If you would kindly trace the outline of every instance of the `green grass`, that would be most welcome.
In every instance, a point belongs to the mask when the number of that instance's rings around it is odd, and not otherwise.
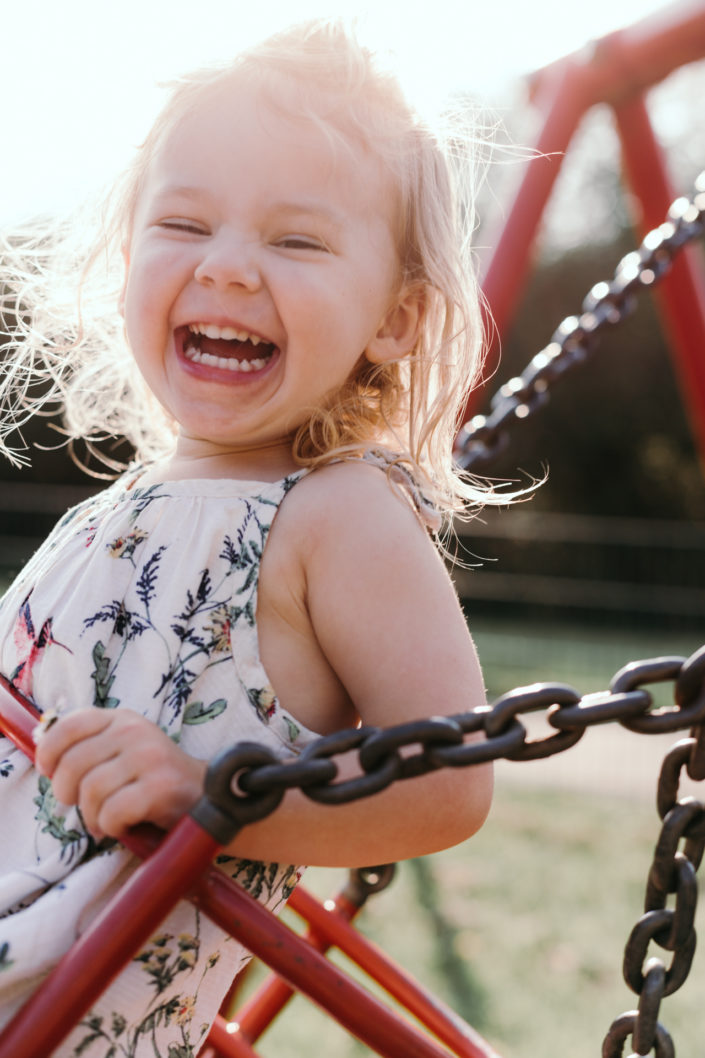
[[[643,910],[644,887],[660,825],[652,798],[615,796],[597,792],[583,793],[522,783],[521,768],[533,766],[516,764],[510,781],[499,782],[489,821],[477,836],[460,847],[424,860],[401,864],[390,890],[371,898],[359,921],[360,929],[475,1026],[504,1058],[598,1058],[606,1030],[617,1015],[636,1006],[637,999],[623,981],[621,967],[626,939]],[[540,680],[560,680],[585,693],[606,687],[612,674],[627,661],[665,654],[689,654],[703,643],[697,635],[609,634],[564,627],[527,629],[486,623],[474,631],[491,698],[517,686]],[[256,1045],[263,1058],[301,1058],[313,1053],[355,1058],[371,1053],[299,996]],[[693,970],[681,990],[663,1001],[660,1020],[672,1034],[678,1055],[700,1054],[703,1026],[698,982],[702,974],[696,954]],[[304,883],[322,896],[335,891],[340,882],[340,872],[310,871]],[[648,953],[670,962],[670,956],[652,944]]]
[[[401,864],[391,888],[371,899],[360,919],[360,929],[475,1026],[505,1058],[597,1058],[611,1020],[637,1003],[620,975],[624,944],[642,909],[645,882],[660,824],[651,800],[522,785],[521,769],[533,766],[515,764],[511,782],[499,782],[489,823],[468,843],[433,857]],[[703,643],[697,635],[609,634],[567,627],[511,627],[504,623],[479,621],[473,630],[491,699],[513,687],[539,681],[563,681],[584,693],[606,687],[612,674],[627,661],[664,654],[689,654]],[[306,1058],[310,1055],[360,1058],[370,1052],[299,996],[255,1046],[263,1058]],[[703,1025],[699,986],[703,970],[697,952],[692,972],[681,990],[663,1001],[660,1019],[672,1035],[679,1056],[702,1054]],[[338,890],[344,878],[344,872],[310,870],[304,884],[322,897]],[[652,944],[648,955],[668,956]],[[258,967],[249,989],[263,976]]]
[[[611,1020],[637,1003],[620,975],[624,943],[641,913],[645,881],[660,823],[654,810],[643,803],[544,790],[524,790],[517,786],[499,789],[490,819],[480,834],[462,846],[425,860],[402,864],[389,890],[371,898],[359,921],[361,929],[467,1019],[506,1058],[597,1058]],[[264,1058],[299,1058],[311,1054],[329,1054],[341,1058],[355,1058],[370,1053],[299,996],[256,1045]],[[693,971],[681,990],[663,1001],[660,1019],[673,1036],[678,1055],[693,1055],[702,1051],[702,1007],[699,984],[702,972],[696,955]],[[303,883],[322,894],[337,889],[338,872],[316,871]],[[648,954],[671,958],[653,944]]]
[[[470,625],[482,666],[490,699],[514,687],[541,681],[567,682],[583,694],[606,688],[612,675],[628,661],[667,655],[688,655],[705,643],[705,631],[691,632],[633,631],[581,627],[574,624],[515,624],[505,621],[478,620]]]

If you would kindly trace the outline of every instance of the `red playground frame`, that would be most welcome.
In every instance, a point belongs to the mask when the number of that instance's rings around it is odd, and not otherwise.
[[[210,864],[221,844],[189,815],[166,836],[147,826],[135,828],[124,842],[143,862],[113,903],[87,931],[0,1036],[0,1058],[47,1058],[100,992],[146,940],[176,901],[188,897],[273,969],[277,977],[266,982],[233,1021],[216,1020],[200,1058],[257,1058],[252,1046],[295,989],[308,996],[375,1052],[388,1058],[498,1058],[492,1048],[447,1007],[423,989],[350,925],[366,894],[347,890],[322,906],[299,886],[288,905],[309,923],[307,936],[298,936]],[[502,229],[490,242],[496,246],[484,274],[483,286],[498,333],[505,332],[518,300],[538,225],[572,135],[585,111],[600,101],[612,106],[623,150],[627,178],[640,205],[638,225],[643,233],[660,225],[675,195],[645,106],[645,91],[680,66],[705,57],[705,0],[677,5],[596,42],[589,53],[576,53],[535,73],[530,82],[531,97],[543,116],[542,128],[534,146],[540,156],[528,162]],[[698,449],[705,468],[705,288],[700,248],[690,247],[681,254],[657,293]],[[32,758],[35,749],[30,735],[39,714],[0,676],[0,729]],[[324,957],[331,945],[340,948],[418,1020],[435,1038],[377,1000]],[[468,414],[478,407],[482,394],[475,393]]]
[[[671,5],[657,14],[597,40],[590,46],[536,72],[529,80],[530,99],[541,114],[541,128],[533,145],[538,156],[526,162],[523,175],[499,231],[488,233],[487,242],[493,249],[485,267],[482,285],[497,334],[504,334],[511,323],[528,269],[537,230],[570,141],[587,109],[604,102],[612,108],[622,148],[625,175],[637,204],[634,221],[640,238],[661,224],[677,194],[670,181],[666,162],[649,118],[645,92],[682,65],[705,58],[705,2],[699,0]],[[682,397],[700,459],[705,472],[705,271],[701,246],[689,246],[681,253],[655,293],[680,382]],[[467,418],[479,409],[483,396],[480,388],[474,392],[467,408]],[[490,360],[486,374],[491,377],[494,365]]]

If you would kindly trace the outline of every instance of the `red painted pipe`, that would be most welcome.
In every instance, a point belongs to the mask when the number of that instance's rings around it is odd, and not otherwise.
[[[219,872],[212,870],[192,898],[214,921],[229,932],[288,982],[331,1014],[351,1033],[384,1058],[448,1058],[448,1052],[389,1009],[348,977],[275,917]],[[473,1053],[473,1058],[496,1058],[490,1048]]]
[[[262,984],[249,1000],[240,1007],[234,1015],[232,1020],[237,1026],[238,1034],[250,1043],[256,1042],[296,993],[282,978],[272,973]],[[350,921],[360,912],[361,906],[351,902],[341,893],[334,898],[332,908],[325,910],[336,920]],[[336,942],[310,927],[305,934],[306,941],[319,952],[324,953]],[[301,909],[302,899],[308,895],[299,885],[290,896],[287,906],[305,918],[307,917]]]
[[[705,280],[701,247],[693,245],[683,249],[673,261],[670,273],[663,278],[654,292],[680,383],[681,393],[702,467],[705,473]],[[651,124],[644,99],[638,97],[614,108],[622,147],[627,179],[639,203],[635,224],[642,236],[662,223],[676,194],[671,183],[664,158]]]
[[[600,102],[621,105],[680,66],[705,57],[705,3],[691,1],[674,5],[629,27],[603,37],[590,46],[536,71],[528,80],[530,98],[542,115],[542,127],[533,146],[538,155],[525,163],[522,179],[499,230],[489,232],[486,242],[494,248],[483,270],[482,287],[489,306],[488,334],[494,329],[498,339],[506,336],[516,310],[530,262],[531,248],[568,144],[584,113],[593,105]],[[466,420],[481,406],[486,385],[474,389],[465,409]],[[499,342],[494,341],[489,351],[484,378],[490,380],[497,366]],[[643,186],[648,184],[648,166],[642,166]],[[655,224],[661,223],[669,202]]]
[[[440,1001],[403,970],[392,962],[381,949],[353,928],[346,920],[331,912],[304,889],[294,891],[289,903],[293,910],[304,917],[322,939],[330,945],[336,947],[361,968],[407,1010],[448,1046],[461,1058],[498,1058],[487,1042],[448,1006]]]
[[[152,851],[154,830],[147,828],[125,839],[125,844],[140,856],[151,850],[151,855],[131,876],[114,899],[72,946],[47,978],[0,1034],[0,1058],[47,1058],[142,945],[157,929],[168,911],[197,882],[219,846],[202,828],[187,816]]]
[[[590,100],[586,93],[582,66],[568,61],[550,77],[545,78],[535,101],[543,116],[541,131],[533,147],[535,156],[525,163],[521,184],[507,213],[502,217],[501,226],[488,234],[487,239],[493,250],[481,278],[481,286],[489,310],[486,326],[487,334],[495,333],[501,339],[508,331],[520,297],[530,260],[531,252],[543,214],[572,136]],[[495,371],[499,355],[499,341],[491,344],[483,376],[488,380]],[[470,396],[465,413],[465,419],[479,406],[482,390],[477,387]]]
[[[354,962],[422,1024],[432,1032],[460,1058],[496,1058],[496,1054],[486,1042],[452,1010],[433,996],[387,957],[380,949],[349,924],[360,909],[339,893],[331,907],[325,906],[299,885],[289,898],[288,907],[309,923],[308,939],[320,952],[334,946]],[[294,993],[280,977],[272,976],[266,980],[259,990],[232,1018],[233,1031],[249,1045],[260,1037]]]
[[[155,847],[159,840],[156,828],[146,825],[129,830],[122,843],[139,858],[149,857],[67,953],[37,991],[0,1034],[0,1058],[46,1058],[158,926],[173,905],[186,895],[207,915],[298,990],[324,1008],[347,1029],[384,1058],[448,1058],[448,1052],[390,1010],[340,971],[224,874],[208,865],[219,845],[188,815]],[[23,698],[0,676],[0,717],[3,731],[26,746],[31,760],[35,756],[31,733],[36,721],[35,707],[18,708]],[[471,1058],[495,1058],[488,1046],[473,1053]]]
[[[687,0],[682,3],[671,4],[639,21],[599,38],[576,52],[534,72],[529,78],[530,94],[538,91],[543,80],[555,77],[557,70],[566,63],[580,63],[592,103],[605,102],[614,104],[639,94],[663,80],[677,68],[705,57],[705,6],[701,0]]]

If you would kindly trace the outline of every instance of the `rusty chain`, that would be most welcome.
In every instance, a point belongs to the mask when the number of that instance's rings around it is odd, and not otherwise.
[[[552,385],[572,369],[585,362],[595,345],[599,333],[609,326],[618,324],[634,311],[637,294],[658,282],[670,269],[674,257],[684,245],[702,236],[705,230],[705,170],[696,178],[693,196],[680,197],[672,203],[665,222],[647,234],[638,249],[626,255],[620,262],[611,281],[595,284],[584,300],[581,315],[564,318],[545,348],[536,355],[521,375],[510,380],[500,388],[492,400],[490,414],[474,416],[459,435],[456,458],[460,466],[468,472],[483,474],[508,446],[510,435],[516,423],[528,419],[548,401]]]
[[[634,1051],[639,1055],[655,1054],[656,1058],[673,1058],[675,1051],[671,1037],[657,1019],[662,999],[679,989],[689,973],[696,945],[694,922],[697,900],[697,883],[696,872],[705,849],[705,806],[693,797],[677,799],[679,777],[683,766],[690,770],[694,758],[702,756],[702,726],[698,726],[697,737],[685,738],[674,745],[664,760],[659,779],[657,795],[659,813],[663,821],[647,880],[644,913],[633,928],[625,948],[623,972],[626,983],[639,997],[638,1008],[620,1015],[612,1024],[603,1043],[602,1058],[620,1058],[626,1038],[631,1034]],[[652,941],[673,955],[669,967],[656,955],[647,959],[647,948]],[[671,893],[675,896],[674,908],[665,907]],[[699,762],[695,773],[700,776],[702,772]]]
[[[620,1058],[628,1036],[638,1056],[654,1053],[655,1058],[674,1058],[675,1050],[671,1037],[658,1020],[661,1000],[679,988],[690,971],[696,940],[694,921],[697,899],[696,873],[705,847],[705,805],[692,798],[677,800],[678,777],[684,765],[692,779],[705,779],[705,726],[696,718],[698,694],[702,700],[702,663],[689,663],[676,675],[676,699],[682,707],[691,702],[692,736],[677,743],[664,760],[658,784],[657,803],[663,823],[647,882],[644,911],[626,943],[623,970],[626,984],[639,996],[638,1008],[616,1018],[603,1041],[602,1058]],[[634,311],[637,293],[656,284],[670,269],[674,256],[683,246],[705,233],[705,170],[697,177],[693,196],[679,198],[671,205],[665,223],[647,234],[639,248],[621,260],[611,281],[596,284],[583,302],[581,315],[565,318],[554,333],[548,346],[536,355],[522,374],[502,386],[492,401],[489,416],[475,416],[462,430],[456,455],[460,465],[469,472],[483,473],[507,447],[514,424],[529,418],[547,402],[553,383],[589,358],[601,330],[617,324]],[[586,707],[585,700],[573,706],[557,702],[550,710],[549,722],[571,736],[571,718],[604,716],[637,731],[675,730],[672,710],[655,717],[648,704],[644,713],[638,698],[640,686],[668,671],[668,658],[626,667],[612,682],[610,695]],[[669,967],[658,957],[645,958],[651,941],[673,956]],[[700,692],[689,683],[695,670],[700,672]],[[674,895],[675,907],[666,908],[668,896]]]

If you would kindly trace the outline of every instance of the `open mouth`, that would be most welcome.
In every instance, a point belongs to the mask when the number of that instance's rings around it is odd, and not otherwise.
[[[267,365],[277,350],[277,346],[249,332],[239,330],[233,327],[219,327],[213,324],[194,323],[178,329],[177,334],[180,341],[184,357],[191,362],[221,369],[234,373],[248,373],[261,370]]]

